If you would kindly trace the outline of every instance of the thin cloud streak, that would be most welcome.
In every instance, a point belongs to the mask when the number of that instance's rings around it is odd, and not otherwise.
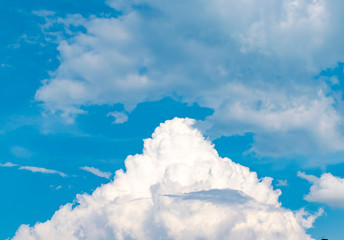
[[[14,164],[10,162],[7,162],[3,164],[0,164],[0,167],[15,167],[19,165],[15,164]]]
[[[80,169],[84,170],[93,174],[99,177],[104,177],[102,178],[110,179],[110,178],[112,174],[111,172],[104,172],[96,168],[92,167],[84,166],[85,167],[80,167]]]
[[[20,169],[18,170],[26,170],[30,171],[34,173],[35,173],[39,172],[37,173],[52,174],[56,174],[61,176],[62,177],[66,177],[67,175],[61,172],[54,170],[38,167],[30,166],[22,166],[18,168]]]

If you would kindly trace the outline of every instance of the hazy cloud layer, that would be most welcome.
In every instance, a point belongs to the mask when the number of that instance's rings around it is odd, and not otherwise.
[[[298,172],[298,176],[307,180],[312,184],[310,191],[304,198],[306,200],[310,202],[317,202],[324,203],[331,206],[344,208],[344,178],[334,176],[330,173],[326,173],[322,174],[320,178],[312,175],[308,175],[302,172]]]
[[[27,149],[19,146],[12,146],[10,150],[13,155],[18,158],[29,158],[34,154]]]
[[[303,210],[296,213],[281,207],[278,198],[281,192],[273,189],[270,178],[258,179],[256,172],[251,172],[248,168],[235,163],[229,159],[219,157],[211,142],[207,141],[198,130],[192,128],[194,120],[177,118],[160,125],[153,134],[152,138],[144,140],[144,146],[143,153],[128,157],[125,161],[126,171],[118,170],[113,181],[100,187],[94,191],[92,195],[83,194],[78,196],[75,204],[67,204],[55,213],[51,220],[44,223],[37,223],[33,228],[23,224],[16,233],[15,240],[46,239],[162,239],[295,239],[305,240],[310,238],[304,231],[305,227],[311,227],[317,215],[311,215]]]
[[[117,18],[102,18],[92,17],[86,19],[79,15],[71,15],[63,19],[55,19],[48,15],[44,31],[49,32],[49,26],[59,23],[63,24],[70,37],[59,41],[60,65],[56,72],[36,91],[36,100],[41,101],[47,110],[60,114],[71,122],[76,114],[84,113],[81,107],[85,105],[123,103],[129,112],[139,103],[149,100],[157,100],[167,96],[181,96],[184,102],[196,102],[203,106],[213,108],[215,113],[204,122],[203,126],[212,137],[253,132],[255,139],[251,151],[263,156],[273,157],[334,152],[344,150],[344,141],[341,129],[343,117],[337,107],[342,105],[341,91],[333,93],[328,84],[338,84],[338,81],[326,81],[314,77],[327,67],[334,67],[338,61],[344,61],[344,50],[343,45],[344,31],[341,25],[344,19],[339,9],[344,6],[342,1],[309,0],[259,1],[173,1],[142,0],[120,1],[107,1],[113,7],[122,11],[123,15]],[[83,26],[85,32],[72,32],[73,26]],[[115,117],[118,124],[126,120],[120,116]]]

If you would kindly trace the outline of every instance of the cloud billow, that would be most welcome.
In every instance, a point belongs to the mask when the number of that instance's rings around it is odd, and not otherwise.
[[[37,223],[33,228],[23,224],[15,234],[14,240],[48,239],[52,240],[65,239],[220,239],[312,239],[305,232],[305,227],[311,227],[315,217],[308,214],[303,211],[296,213],[282,207],[278,200],[281,190],[274,190],[271,184],[272,178],[257,179],[257,174],[227,158],[220,158],[210,141],[205,140],[201,133],[192,127],[194,121],[190,119],[180,119],[176,118],[162,124],[156,129],[151,138],[144,140],[144,146],[143,153],[128,157],[125,161],[126,171],[118,170],[113,181],[98,188],[90,195],[86,194],[78,195],[75,204],[68,204],[60,208],[51,219],[43,223]]]
[[[276,1],[267,0],[261,1],[176,1],[172,3],[166,1],[146,0],[117,1],[107,1],[113,7],[122,11],[122,15],[116,18],[110,17],[96,17],[84,18],[79,15],[70,15],[55,22],[63,24],[71,36],[58,41],[60,65],[53,75],[37,90],[35,99],[43,104],[45,109],[54,113],[59,113],[66,119],[72,121],[75,115],[85,113],[83,106],[105,104],[123,103],[129,113],[138,103],[158,100],[164,97],[179,96],[182,101],[214,109],[214,114],[206,119],[203,125],[209,135],[214,137],[253,133],[255,138],[251,151],[261,156],[279,157],[339,152],[344,150],[344,138],[340,129],[344,118],[335,105],[343,101],[337,97],[342,93],[335,93],[319,78],[313,78],[324,69],[333,66],[344,59],[342,16],[340,10],[343,2],[318,0]],[[86,31],[73,33],[73,26],[80,26]],[[47,26],[53,25],[54,21],[48,15]],[[116,117],[115,123],[121,123],[127,119]],[[276,145],[270,146],[266,141]],[[50,32],[48,26],[45,31]]]
[[[335,207],[344,208],[344,178],[334,176],[330,173],[323,173],[320,178],[313,175],[308,175],[302,172],[298,172],[298,176],[307,180],[312,184],[310,191],[307,195],[305,195],[304,199],[310,202],[315,202],[324,203],[330,206]]]

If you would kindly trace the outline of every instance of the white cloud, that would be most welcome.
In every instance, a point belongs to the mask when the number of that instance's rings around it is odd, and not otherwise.
[[[287,186],[288,185],[288,181],[286,180],[277,179],[276,187],[277,186]]]
[[[97,176],[105,178],[110,179],[110,178],[112,174],[111,172],[103,172],[96,168],[92,167],[84,166],[85,167],[80,167],[80,169],[87,171]]]
[[[296,154],[305,155],[340,151],[344,150],[344,139],[341,130],[343,119],[341,114],[334,106],[334,99],[320,80],[313,77],[323,69],[332,66],[344,59],[344,49],[342,45],[344,35],[342,26],[343,16],[339,10],[344,5],[342,1],[309,0],[259,1],[250,0],[246,1],[176,1],[172,4],[166,1],[146,0],[116,1],[107,1],[113,7],[122,9],[124,14],[117,18],[83,18],[79,15],[72,15],[58,21],[65,24],[66,29],[73,25],[82,25],[87,32],[72,33],[72,38],[59,41],[60,65],[57,71],[36,92],[36,100],[41,101],[46,109],[55,113],[60,113],[71,122],[76,114],[85,113],[80,107],[95,104],[106,104],[123,103],[127,111],[131,111],[138,103],[150,100],[157,100],[167,96],[181,96],[184,102],[197,102],[202,106],[214,109],[214,115],[205,120],[204,124],[210,136],[242,134],[249,132],[254,133],[255,141],[251,150],[259,155],[276,157]],[[141,8],[131,6],[146,6]]]
[[[20,165],[9,162],[7,162],[3,164],[0,163],[0,167],[18,167],[19,170],[26,170],[30,171],[34,173],[39,172],[37,173],[53,174],[57,174],[63,177],[64,177],[68,176],[64,173],[54,170],[39,167],[29,166],[20,166]]]
[[[66,177],[67,175],[61,172],[54,170],[38,167],[30,166],[29,166],[21,166],[20,165],[19,170],[26,170],[36,173],[36,172],[48,174],[57,174],[63,177]]]
[[[251,172],[248,168],[235,163],[229,159],[220,157],[211,142],[207,141],[198,130],[192,128],[193,120],[176,118],[159,126],[153,134],[151,139],[145,139],[143,153],[128,157],[125,161],[126,171],[118,170],[113,181],[98,188],[90,195],[84,194],[78,195],[76,205],[70,204],[61,207],[49,221],[32,226],[22,225],[14,236],[14,240],[47,239],[160,239],[301,239],[310,239],[303,228],[312,226],[313,218],[303,211],[296,214],[289,210],[281,207],[278,198],[281,192],[273,189],[270,178],[258,179],[256,172]]]
[[[344,208],[344,178],[334,176],[330,173],[326,173],[322,174],[320,178],[312,175],[308,175],[302,172],[298,172],[298,176],[309,181],[312,185],[308,194],[303,198],[310,202],[317,202],[324,203],[331,206]]]
[[[300,224],[305,228],[309,228],[313,227],[313,224],[316,219],[324,214],[324,210],[321,208],[319,209],[317,213],[313,214],[313,215],[304,210],[304,208],[302,208],[302,209],[296,212],[296,217]]]
[[[18,165],[16,164],[14,164],[10,162],[7,162],[3,164],[0,164],[0,167],[14,167]]]
[[[115,124],[120,124],[125,122],[128,121],[128,115],[126,113],[122,112],[113,111],[115,112],[110,112],[106,115],[109,116],[110,116],[114,118],[116,119],[112,122]]]

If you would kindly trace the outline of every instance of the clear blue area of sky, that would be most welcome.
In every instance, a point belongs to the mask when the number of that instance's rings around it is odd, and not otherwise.
[[[66,125],[53,118],[48,120],[42,116],[40,107],[34,100],[34,96],[42,81],[49,77],[49,71],[56,69],[59,63],[55,44],[46,41],[40,30],[41,18],[30,13],[35,10],[51,10],[62,16],[72,13],[78,13],[86,16],[108,14],[115,16],[119,14],[101,1],[63,0],[20,0],[16,1],[0,0],[0,102],[0,163],[12,162],[21,166],[33,166],[56,170],[68,174],[68,178],[53,174],[44,174],[4,167],[0,167],[0,240],[12,236],[20,225],[46,221],[62,205],[73,201],[78,193],[90,193],[98,186],[109,181],[81,170],[81,166],[93,166],[105,171],[110,171],[114,173],[117,169],[124,168],[124,160],[127,155],[142,152],[143,138],[148,138],[160,123],[175,117],[188,117],[202,120],[213,113],[212,109],[202,108],[195,104],[191,106],[169,98],[154,102],[141,103],[130,115],[128,122],[121,124],[112,124],[113,119],[105,116],[110,111],[123,109],[123,105],[103,106],[94,106],[87,108],[88,114],[79,116],[74,124]],[[253,139],[252,133],[242,136],[222,137],[213,141],[221,157],[228,157],[258,173],[259,177],[269,176],[275,179],[274,184],[280,179],[288,181],[288,185],[279,187],[282,191],[280,199],[284,207],[296,210],[305,207],[310,210],[317,210],[321,205],[327,213],[317,220],[314,228],[308,231],[315,238],[325,235],[330,239],[340,239],[344,232],[340,223],[343,219],[344,210],[334,209],[323,205],[306,202],[303,197],[309,190],[309,183],[297,177],[296,173],[304,167],[294,159],[283,159],[275,160],[258,158],[245,152],[249,149]],[[328,171],[340,176],[344,176],[344,164],[327,166]],[[336,75],[343,80],[343,65],[339,64],[336,70],[324,70],[323,74]],[[322,173],[320,168],[307,168],[307,172],[318,176]]]

